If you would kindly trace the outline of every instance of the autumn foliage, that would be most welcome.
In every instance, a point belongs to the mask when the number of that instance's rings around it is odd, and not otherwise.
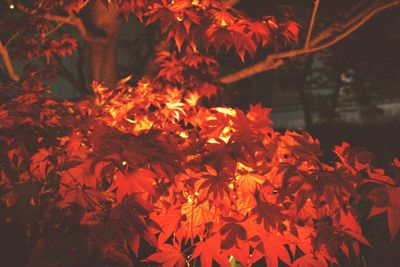
[[[371,247],[370,241],[363,235],[361,222],[385,212],[390,239],[395,239],[400,227],[400,162],[396,158],[386,170],[374,166],[372,153],[345,143],[335,147],[336,161],[322,162],[319,141],[305,132],[288,131],[281,133],[272,129],[268,114],[272,110],[253,104],[248,111],[226,107],[208,107],[202,106],[220,90],[217,80],[218,63],[208,48],[213,47],[218,52],[222,46],[228,49],[232,46],[242,60],[247,52],[251,56],[260,45],[268,45],[273,38],[277,44],[294,41],[297,37],[298,25],[293,22],[270,17],[262,22],[253,21],[215,1],[155,1],[151,8],[142,1],[118,1],[127,17],[131,11],[149,24],[157,20],[173,47],[156,55],[157,70],[133,84],[128,76],[109,89],[94,81],[92,85],[93,95],[77,101],[58,100],[52,97],[40,70],[30,73],[16,86],[2,87],[2,94],[9,98],[0,107],[0,223],[2,235],[1,248],[10,252],[4,260],[7,264],[38,266],[188,266],[228,266],[233,259],[245,267],[258,263],[268,267],[287,266],[330,266],[344,260],[360,261],[360,246]],[[21,38],[21,44],[32,44],[35,48],[26,48],[28,57],[44,57],[51,61],[53,53],[60,55],[72,52],[77,47],[74,40],[32,42]],[[72,13],[80,9],[66,2],[82,4],[83,1],[62,1],[66,11]],[[56,0],[41,6],[43,12],[61,7]],[[20,251],[18,261],[12,256],[16,249]],[[203,47],[199,45],[199,36],[204,36]],[[38,19],[36,26],[48,22]],[[48,38],[42,35],[30,38]]]

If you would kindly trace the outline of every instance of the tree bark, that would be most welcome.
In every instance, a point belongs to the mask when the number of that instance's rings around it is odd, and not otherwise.
[[[104,37],[108,40],[105,43],[85,40],[84,45],[84,55],[88,78],[89,81],[97,81],[108,87],[112,86],[118,79],[118,37],[120,26],[120,20],[119,11],[116,5],[112,3],[106,4],[100,0],[92,0],[87,7],[87,20],[85,23],[87,28],[92,32],[101,37]]]

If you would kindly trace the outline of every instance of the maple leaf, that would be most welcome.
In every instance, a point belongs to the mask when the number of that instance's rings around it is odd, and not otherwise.
[[[350,169],[354,173],[360,170],[369,168],[371,162],[374,160],[375,156],[369,151],[362,147],[354,147],[350,146],[347,142],[343,142],[340,146],[335,146],[334,152],[339,158],[343,164],[345,166]]]
[[[199,93],[196,91],[192,92],[190,92],[186,94],[185,100],[190,106],[194,107],[196,106],[198,101],[200,97]]]
[[[75,184],[84,185],[89,187],[96,188],[98,184],[99,176],[95,176],[89,173],[89,167],[92,161],[88,160],[82,162],[82,159],[76,158],[71,157],[69,161],[61,163],[58,167],[58,170],[61,176],[60,183],[65,184]]]
[[[181,210],[182,214],[186,217],[187,228],[186,229],[188,234],[194,238],[195,237],[191,235],[201,234],[201,227],[203,227],[207,224],[213,222],[215,219],[216,211],[214,207],[210,205],[209,201],[207,200],[201,203],[195,203],[191,200],[181,206]]]
[[[175,53],[171,53],[168,51],[162,51],[158,53],[157,53],[156,57],[155,62],[159,64],[160,69],[158,72],[157,77],[159,78],[163,78],[170,82],[182,83],[184,80],[183,72],[184,68],[179,59],[177,58]]]
[[[320,256],[311,254],[308,254],[304,255],[295,260],[292,265],[294,267],[328,267],[328,264],[324,258]]]
[[[114,0],[114,3],[118,4],[118,5],[121,10],[122,14],[123,14],[126,21],[128,21],[130,13],[131,14],[132,13],[137,16],[140,22],[143,22],[143,16],[144,12],[148,9],[149,6],[146,0]]]
[[[235,203],[236,205],[236,209],[240,214],[245,215],[249,214],[257,205],[257,201],[253,194],[243,193],[239,191],[237,194],[237,199]]]
[[[220,235],[216,234],[212,236],[203,241],[197,243],[192,255],[192,258],[200,257],[201,266],[207,267],[211,267],[214,259],[219,265],[223,266],[228,266],[229,264],[227,257],[224,257],[221,252],[221,239]]]
[[[228,50],[232,47],[233,43],[232,37],[230,33],[227,29],[219,27],[221,26],[219,25],[211,25],[207,30],[205,34],[207,38],[206,41],[216,49],[217,53],[221,50],[221,47],[225,47],[226,50]]]
[[[302,227],[302,226],[297,225],[290,230],[292,231],[286,232],[285,237],[287,239],[288,243],[288,247],[292,254],[292,255],[296,255],[296,250],[299,249],[305,254],[309,254],[312,253],[313,249],[314,249],[312,245],[312,235],[314,232],[314,228],[307,226]]]
[[[193,47],[194,45],[194,41],[190,39],[193,38],[194,26],[199,25],[202,19],[201,15],[195,7],[188,1],[181,1],[177,0],[172,2],[168,4],[167,3],[159,4],[158,3],[154,4],[152,9],[146,12],[145,15],[147,18],[146,24],[148,25],[156,21],[160,20],[161,27],[164,31],[168,31],[167,39],[175,38],[174,39],[179,52],[181,50],[183,42],[186,40],[190,42]]]
[[[248,174],[241,175],[237,175],[237,177],[236,178],[240,188],[243,192],[247,192],[252,193],[254,194],[257,188],[257,185],[260,185],[264,183],[266,179],[265,178],[264,176],[254,173],[246,173]]]
[[[169,266],[185,266],[198,257],[202,266],[209,267],[216,263],[225,266],[233,263],[227,260],[233,257],[247,266],[261,260],[271,267],[279,266],[279,261],[286,265],[303,266],[324,266],[338,264],[337,256],[341,249],[349,258],[351,247],[356,255],[360,254],[359,243],[369,245],[350,206],[363,200],[360,196],[365,186],[373,205],[369,217],[386,211],[390,236],[394,238],[399,230],[399,205],[398,174],[393,178],[371,165],[374,158],[370,152],[344,144],[337,151],[340,161],[330,165],[321,163],[319,141],[306,132],[287,132],[283,135],[270,128],[269,108],[251,104],[249,112],[227,107],[205,108],[223,100],[224,96],[212,97],[220,90],[218,64],[211,52],[219,52],[222,48],[234,50],[243,61],[247,55],[253,56],[259,46],[276,45],[282,41],[286,45],[298,38],[299,24],[284,18],[266,17],[265,21],[253,21],[220,1],[178,0],[98,0],[108,8],[115,4],[127,20],[132,13],[149,24],[157,21],[161,29],[156,35],[164,39],[156,49],[165,45],[170,51],[157,52],[154,73],[136,82],[130,75],[109,88],[99,81],[93,83],[94,96],[81,101],[54,100],[48,93],[49,87],[41,82],[54,76],[53,57],[71,55],[77,48],[77,41],[59,29],[64,23],[57,25],[44,19],[43,14],[85,15],[79,13],[88,1],[80,0],[58,1],[34,1],[26,6],[35,9],[18,17],[17,24],[26,24],[22,31],[15,30],[11,55],[16,52],[28,58],[46,57],[48,65],[29,75],[30,67],[18,83],[0,85],[1,94],[8,101],[0,107],[0,160],[0,179],[1,221],[11,227],[17,226],[18,232],[9,234],[33,247],[29,257],[21,261],[45,266],[61,264],[52,254],[86,255],[100,264],[134,265],[132,252],[138,260],[143,259],[143,240],[158,250],[142,263]],[[64,238],[67,244],[72,239],[82,245],[62,250]],[[5,38],[19,26],[10,23],[10,29],[6,29]],[[76,229],[77,237],[65,229]],[[51,244],[62,245],[52,250]],[[193,249],[192,256],[184,260]],[[393,165],[400,167],[397,159]]]
[[[288,21],[285,26],[286,26],[286,30],[287,30],[284,34],[287,39],[288,40],[296,42],[298,41],[298,37],[300,25],[297,23],[293,21]]]
[[[254,105],[250,105],[250,107],[249,111],[246,115],[246,116],[252,123],[255,129],[259,130],[265,133],[269,130],[269,127],[268,127],[271,122],[271,121],[268,116],[270,113],[272,109],[270,108],[263,108],[259,102],[258,104]]]
[[[158,247],[160,251],[153,254],[146,258],[147,261],[154,261],[159,263],[163,266],[168,267],[185,266],[186,262],[183,254],[182,254],[180,246],[176,243],[174,243],[174,245],[167,244],[163,244]]]
[[[52,53],[54,53],[63,56],[61,57],[65,57],[67,54],[72,55],[73,53],[73,51],[77,50],[78,44],[76,39],[72,38],[68,35],[62,35],[60,41],[52,40],[51,45],[51,49]]]
[[[65,147],[65,150],[69,158],[70,157],[74,157],[85,158],[85,156],[88,152],[88,148],[87,147],[82,144],[84,144],[84,140],[82,134],[78,131],[74,131],[71,135],[60,140]]]
[[[257,201],[257,205],[252,211],[252,218],[254,218],[256,222],[264,226],[265,229],[276,228],[286,216],[283,212],[283,210],[280,206],[269,203],[259,200]]]
[[[155,246],[156,242],[154,237],[150,232],[150,227],[153,223],[147,216],[150,210],[143,205],[137,195],[133,194],[123,198],[121,202],[116,205],[108,212],[92,212],[82,219],[81,224],[87,224],[89,229],[89,235],[87,238],[89,251],[91,252],[96,249],[100,249],[101,258],[114,260],[131,266],[132,262],[129,256],[129,246],[137,254],[137,234],[151,244]]]
[[[368,178],[363,181],[363,183],[372,183],[385,184],[395,186],[396,184],[393,178],[386,175],[385,176],[385,171],[382,169],[377,169],[370,166],[368,166],[367,169]]]
[[[225,218],[226,221],[227,219],[227,223],[222,226],[219,231],[222,236],[223,236],[222,245],[222,249],[229,249],[236,245],[237,247],[239,240],[243,241],[247,239],[247,233],[244,227],[234,219],[232,218]]]
[[[142,168],[138,168],[133,172],[129,172],[126,176],[122,172],[118,172],[114,181],[115,185],[117,188],[117,200],[119,201],[126,195],[139,192],[148,193],[151,195],[155,195],[156,193],[153,185],[156,175],[151,171],[147,169]]]
[[[286,264],[290,266],[291,262],[290,257],[288,251],[285,246],[288,242],[283,237],[272,233],[268,233],[268,234],[260,236],[261,240],[260,246],[255,247],[259,250],[266,256],[266,261],[268,266],[274,267],[278,267],[278,259],[282,260]]]
[[[14,148],[8,151],[7,155],[10,163],[12,164],[15,169],[19,169],[22,167],[22,163],[26,157],[27,151],[24,150],[23,147],[18,147],[20,148]]]
[[[345,233],[351,237],[355,239],[361,243],[367,246],[371,246],[367,239],[363,236],[360,225],[359,224],[356,219],[350,212],[346,213],[342,210],[340,210],[340,220],[339,222],[344,232]]]
[[[181,62],[188,66],[192,68],[198,69],[200,66],[204,64],[205,65],[209,68],[212,67],[216,67],[219,65],[217,61],[213,58],[202,54],[193,52],[190,52],[181,58]]]
[[[216,170],[210,166],[206,165],[208,172],[207,174],[202,175],[202,179],[197,182],[198,186],[198,190],[205,191],[212,199],[221,201],[229,195],[230,189],[229,185],[233,179],[230,171],[225,169],[217,173]]]
[[[320,148],[319,139],[313,139],[311,135],[305,132],[301,133],[286,131],[284,136],[282,136],[278,148],[277,155],[279,158],[280,162],[291,161],[301,161],[305,160],[309,162],[316,161],[318,156],[322,155]]]
[[[44,149],[46,148],[42,148],[38,150],[38,152],[33,155],[31,159],[31,171],[36,174],[37,174],[38,178],[42,179],[46,178],[48,173],[54,170],[55,170],[56,161],[52,148]]]
[[[369,197],[373,202],[373,206],[368,217],[369,218],[377,215],[383,212],[387,211],[387,216],[389,232],[392,240],[394,239],[400,228],[400,187],[396,187],[387,185],[383,185],[378,187],[374,189],[369,193]]]
[[[249,28],[249,33],[255,41],[255,43],[260,44],[265,47],[271,40],[271,33],[270,28],[269,28],[267,23],[255,21],[256,22],[250,21],[246,21],[247,27],[248,30]]]
[[[247,241],[237,240],[237,242],[236,246],[232,246],[231,248],[223,250],[223,254],[227,259],[228,257],[231,265],[232,263],[233,258],[234,258],[236,262],[237,260],[244,266],[248,265],[250,257],[250,246],[248,242]]]
[[[65,207],[73,203],[80,204],[78,205],[82,206],[85,210],[94,209],[98,210],[104,206],[102,204],[108,201],[107,197],[100,191],[94,188],[66,185],[61,185],[59,192],[62,197],[61,208]]]
[[[200,95],[204,96],[208,98],[210,98],[215,95],[217,94],[217,87],[215,85],[205,82],[206,83],[202,83],[200,88],[199,91]]]
[[[161,243],[165,243],[165,242],[176,230],[182,219],[182,213],[184,213],[185,215],[186,210],[181,212],[180,210],[176,209],[170,209],[166,211],[158,214],[152,213],[149,217],[156,222],[159,226],[162,232],[160,234],[158,238],[158,242]],[[190,211],[193,212],[195,210]],[[189,210],[186,211],[190,212]],[[191,216],[191,214],[188,215]]]
[[[257,45],[250,37],[248,33],[244,33],[242,27],[234,27],[237,25],[231,25],[230,28],[231,32],[230,33],[232,37],[234,47],[236,52],[239,56],[242,62],[246,61],[245,60],[245,54],[246,52],[251,56],[253,57],[257,49]]]

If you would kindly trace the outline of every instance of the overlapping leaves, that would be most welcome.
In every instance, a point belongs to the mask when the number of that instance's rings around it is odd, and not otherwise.
[[[136,88],[125,85],[125,79],[111,90],[95,84],[96,98],[90,107],[86,101],[76,105],[66,102],[55,102],[42,96],[40,92],[23,95],[0,107],[6,122],[2,126],[1,139],[6,149],[1,156],[2,202],[8,216],[2,217],[5,222],[22,219],[19,209],[29,209],[41,222],[43,228],[58,223],[46,217],[49,207],[57,211],[61,217],[69,218],[75,225],[65,226],[83,230],[77,238],[80,242],[72,243],[68,250],[73,255],[90,259],[97,256],[104,260],[131,265],[135,262],[157,262],[167,266],[199,263],[209,267],[214,261],[222,265],[226,264],[232,256],[244,266],[264,260],[269,266],[277,266],[280,261],[295,265],[336,263],[339,253],[359,252],[359,243],[369,247],[369,241],[363,236],[354,205],[362,186],[373,185],[366,193],[373,205],[370,216],[387,212],[389,234],[394,238],[398,231],[398,177],[391,177],[371,165],[372,156],[363,150],[344,144],[335,150],[340,161],[328,165],[320,161],[319,142],[308,134],[288,131],[282,135],[269,128],[267,114],[271,111],[258,105],[251,107],[248,113],[226,107],[204,108],[188,100],[188,95],[168,87],[161,91],[149,80],[141,80]],[[69,119],[49,122],[46,116],[37,116],[47,111],[51,113],[56,109],[55,115]],[[34,129],[28,143],[23,135],[15,134],[19,127]],[[157,250],[151,255],[141,255],[141,246],[154,246]],[[34,192],[27,197],[17,188],[29,184]],[[78,248],[82,249],[82,239],[90,250],[74,255]],[[299,250],[306,256],[295,259]],[[398,168],[398,161],[394,161],[393,168]],[[32,254],[32,261],[40,256]],[[82,124],[83,116],[87,122]]]

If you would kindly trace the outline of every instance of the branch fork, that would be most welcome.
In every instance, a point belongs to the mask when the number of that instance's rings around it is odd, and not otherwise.
[[[311,39],[312,32],[314,25],[319,3],[319,0],[316,0],[313,11],[306,39],[305,46],[302,48],[269,55],[262,61],[238,71],[222,77],[218,80],[223,84],[228,84],[253,76],[253,75],[275,69],[283,65],[285,60],[299,56],[308,54],[325,49],[334,45],[355,31],[377,14],[390,8],[400,5],[400,0],[383,1],[377,4],[373,4],[358,15],[349,19],[345,24],[333,25],[320,32],[314,39]]]

